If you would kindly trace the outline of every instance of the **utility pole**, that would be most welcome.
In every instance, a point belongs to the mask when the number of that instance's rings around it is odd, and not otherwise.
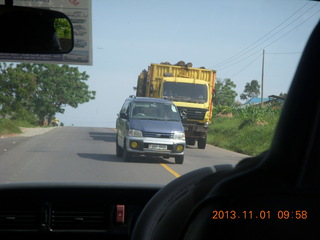
[[[261,105],[263,105],[263,99],[264,83],[264,62],[265,50],[263,50],[262,63],[262,71],[261,86]]]

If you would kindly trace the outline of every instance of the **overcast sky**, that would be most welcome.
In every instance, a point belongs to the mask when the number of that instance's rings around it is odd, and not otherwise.
[[[133,88],[136,84],[139,73],[151,63],[158,63],[167,61],[173,64],[179,61],[192,62],[194,67],[199,67],[203,66],[217,71],[217,78],[223,79],[230,78],[237,85],[236,90],[238,94],[237,101],[244,88],[245,84],[255,79],[261,83],[262,69],[262,51],[265,49],[264,96],[283,93],[287,93],[300,57],[308,37],[315,25],[319,21],[320,11],[320,3],[312,1],[297,0],[198,0],[157,0],[92,0],[93,66],[78,66],[80,71],[85,71],[91,76],[87,83],[91,90],[97,91],[96,99],[81,105],[76,109],[67,107],[63,115],[57,113],[57,118],[67,126],[80,126],[115,127],[115,121],[118,113],[125,99],[130,95],[135,94]]]

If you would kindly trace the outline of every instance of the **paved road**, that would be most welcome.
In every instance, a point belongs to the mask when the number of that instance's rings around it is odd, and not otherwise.
[[[103,182],[107,182],[165,184],[185,173],[203,167],[226,163],[236,164],[240,160],[246,156],[208,145],[205,150],[200,150],[194,147],[190,147],[186,148],[185,162],[181,165],[174,164],[174,158],[166,159],[155,157],[139,157],[135,158],[130,162],[124,162],[122,159],[115,156],[115,129],[86,127],[58,127],[44,134],[30,137],[15,136],[15,137],[0,139],[0,183],[11,182]]]

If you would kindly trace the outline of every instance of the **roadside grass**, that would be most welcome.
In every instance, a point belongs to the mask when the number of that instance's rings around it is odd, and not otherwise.
[[[7,119],[0,119],[0,134],[4,135],[7,134],[17,133],[21,133],[19,126],[16,121]]]
[[[257,155],[269,149],[280,114],[280,109],[271,109],[267,107],[264,109],[259,109],[252,114],[252,109],[249,108],[241,111],[233,111],[233,117],[214,116],[212,122],[209,127],[208,133],[207,142],[216,146],[233,151],[253,156]]]
[[[3,135],[9,134],[22,133],[20,129],[20,127],[35,127],[35,125],[28,122],[29,121],[20,120],[2,119],[0,119],[0,134]]]

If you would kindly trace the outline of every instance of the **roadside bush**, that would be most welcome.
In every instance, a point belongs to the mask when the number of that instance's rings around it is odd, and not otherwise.
[[[25,122],[27,124],[35,125],[37,122],[37,117],[33,114],[31,113],[27,110],[23,108],[22,109],[18,109],[20,110],[14,113],[13,114],[11,118],[13,120],[22,121],[20,122]]]
[[[17,124],[15,123],[17,122],[7,119],[0,119],[0,134],[8,134],[17,133],[21,133],[21,131]]]
[[[233,115],[238,118],[242,120],[242,122],[239,127],[240,128],[241,128],[247,125],[264,125],[274,123],[274,121],[278,121],[280,114],[281,109],[269,105],[265,106],[256,106],[250,105],[242,108],[238,108],[233,110]]]
[[[245,108],[231,108],[232,117],[221,117],[221,115],[214,114],[212,122],[209,127],[208,136],[208,143],[223,148],[233,151],[253,156],[257,155],[269,148],[274,134],[274,130],[278,121],[281,109],[270,106],[249,106]],[[227,108],[220,107],[220,109],[217,107],[220,112]]]
[[[233,112],[233,107],[227,106],[217,105],[219,106],[214,107],[213,110],[213,114],[214,116],[218,114],[228,114]]]

